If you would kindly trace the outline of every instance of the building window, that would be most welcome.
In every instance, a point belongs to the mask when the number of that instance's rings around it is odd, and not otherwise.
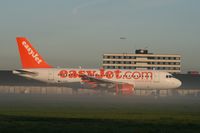
[[[155,59],[155,57],[148,57],[148,59]]]

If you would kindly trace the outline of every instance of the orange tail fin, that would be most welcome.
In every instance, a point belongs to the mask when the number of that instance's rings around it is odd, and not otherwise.
[[[52,68],[52,66],[48,65],[43,59],[40,55],[33,47],[31,44],[26,38],[22,37],[17,37],[16,39],[18,46],[19,51],[22,64],[22,66],[24,69],[35,68]]]

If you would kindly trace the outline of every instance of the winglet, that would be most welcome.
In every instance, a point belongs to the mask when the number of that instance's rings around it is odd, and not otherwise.
[[[52,66],[48,65],[44,60],[40,54],[35,50],[31,44],[26,38],[22,37],[17,37],[16,40],[17,42],[20,55],[22,66],[24,69],[37,68],[52,68]]]

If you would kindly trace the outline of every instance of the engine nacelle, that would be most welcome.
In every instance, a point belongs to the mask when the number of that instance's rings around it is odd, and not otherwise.
[[[134,85],[128,84],[116,84],[116,94],[119,95],[129,95],[133,94],[134,90]]]

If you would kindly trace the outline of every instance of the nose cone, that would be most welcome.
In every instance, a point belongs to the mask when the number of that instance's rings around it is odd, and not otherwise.
[[[182,82],[180,80],[176,79],[174,84],[175,86],[175,88],[179,88],[182,84]]]

